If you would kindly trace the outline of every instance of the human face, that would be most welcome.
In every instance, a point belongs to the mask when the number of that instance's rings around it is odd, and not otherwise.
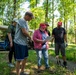
[[[46,25],[46,30],[49,26],[50,25]]]
[[[13,25],[16,26],[17,22],[13,22]]]
[[[41,32],[42,31],[45,31],[46,28],[40,27]]]
[[[23,18],[27,21],[33,20],[31,19],[33,18],[28,15],[27,15]]]
[[[61,28],[63,26],[61,25],[57,25],[58,28]]]

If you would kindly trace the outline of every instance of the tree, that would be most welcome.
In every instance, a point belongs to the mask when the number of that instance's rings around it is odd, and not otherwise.
[[[17,17],[16,16],[16,0],[14,0],[13,4],[14,2],[13,6],[14,4],[13,9],[14,7],[13,18]]]
[[[46,4],[45,11],[45,22],[47,22],[48,16],[48,0],[46,0]]]
[[[75,33],[75,45],[76,43],[76,17],[75,13],[76,15],[75,8],[75,0],[73,0],[73,8],[74,20],[74,25],[75,29],[74,27]]]
[[[54,27],[54,0],[52,0],[52,30]]]

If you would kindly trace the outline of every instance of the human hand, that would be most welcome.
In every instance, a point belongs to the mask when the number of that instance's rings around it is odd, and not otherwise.
[[[42,40],[42,43],[46,43],[47,41],[46,40]]]
[[[47,42],[45,40],[42,40],[42,45],[43,45]]]
[[[11,43],[10,41],[10,47],[14,46],[13,45],[12,41]]]

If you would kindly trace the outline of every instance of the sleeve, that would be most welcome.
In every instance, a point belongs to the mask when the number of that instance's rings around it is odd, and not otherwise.
[[[12,29],[10,28],[12,28],[10,24],[8,27],[7,33],[11,33],[12,31]]]
[[[37,37],[37,32],[36,29],[33,35],[33,40],[36,41]]]
[[[25,22],[23,21],[25,20],[20,19],[19,18],[18,23],[21,29],[22,28],[26,28],[27,23]]]

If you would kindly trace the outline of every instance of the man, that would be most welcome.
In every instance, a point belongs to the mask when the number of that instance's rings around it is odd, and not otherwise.
[[[54,36],[55,42],[55,52],[57,60],[57,63],[60,64],[61,64],[60,60],[59,59],[59,51],[60,49],[61,53],[63,60],[63,66],[66,67],[67,67],[66,57],[65,52],[65,41],[67,44],[67,38],[65,29],[62,27],[62,22],[58,22],[57,27],[53,29],[52,34],[53,38]]]
[[[48,56],[48,46],[49,46],[47,41],[45,40],[48,36],[48,33],[46,31],[46,24],[44,23],[40,23],[40,25],[39,29],[36,30],[33,35],[34,45],[35,50],[36,50],[38,61],[38,72],[42,71],[41,70],[41,64],[42,66],[41,62],[42,56],[43,55],[45,63],[45,68],[48,69],[49,69],[50,65],[49,67]]]
[[[23,74],[24,75],[24,70],[27,59],[28,55],[28,51],[27,42],[27,36],[30,40],[31,38],[28,32],[28,26],[27,21],[29,21],[33,19],[33,15],[32,12],[26,12],[23,19],[19,19],[18,22],[17,26],[16,27],[15,38],[14,39],[15,45],[14,43],[15,47],[16,61],[17,61],[16,64],[16,69],[17,75],[19,75]],[[21,73],[20,70],[20,61],[21,63]]]
[[[13,67],[15,66],[12,64],[13,53],[14,55],[14,60],[15,58],[15,53],[14,48],[14,44],[13,40],[14,42],[15,29],[17,23],[17,19],[15,18],[14,20],[13,18],[12,25],[9,26],[8,29],[7,33],[9,42],[10,44],[10,50],[8,55],[9,61],[9,62],[8,66]]]

